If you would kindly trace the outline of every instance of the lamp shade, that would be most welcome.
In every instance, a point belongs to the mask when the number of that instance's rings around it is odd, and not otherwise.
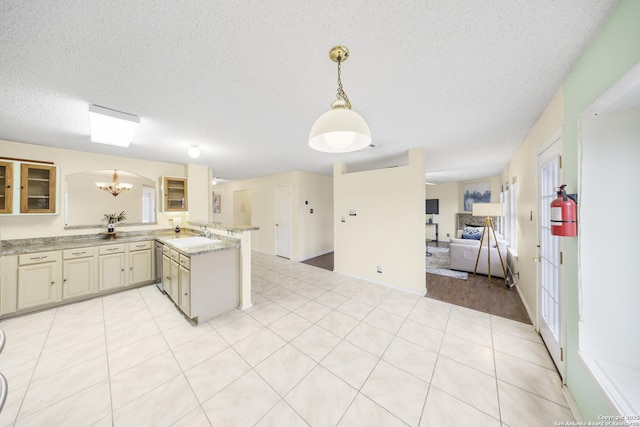
[[[310,131],[309,138],[309,146],[318,151],[330,153],[343,153],[355,151],[362,149],[370,145],[371,141],[371,133],[368,125],[364,119],[357,113],[344,107],[334,106],[333,109],[321,115],[314,123]]]
[[[503,216],[503,203],[473,203],[472,214],[473,216],[488,217],[492,217]]]

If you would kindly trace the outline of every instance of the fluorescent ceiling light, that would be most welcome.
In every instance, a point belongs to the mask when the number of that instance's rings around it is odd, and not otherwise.
[[[90,105],[89,110],[91,133],[91,142],[113,145],[123,147],[128,147],[139,125],[140,121],[139,117],[126,113],[95,105]]]

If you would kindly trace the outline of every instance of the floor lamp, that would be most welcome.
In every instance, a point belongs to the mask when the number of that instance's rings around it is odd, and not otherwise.
[[[474,277],[475,277],[481,252],[484,243],[485,235],[487,239],[487,252],[488,274],[488,285],[491,286],[491,266],[490,253],[491,240],[489,232],[493,234],[493,241],[496,242],[496,246],[505,280],[506,281],[507,277],[505,268],[495,231],[493,223],[492,217],[496,217],[503,216],[503,207],[502,203],[473,203],[472,214],[474,216],[485,217],[481,239],[474,270]]]

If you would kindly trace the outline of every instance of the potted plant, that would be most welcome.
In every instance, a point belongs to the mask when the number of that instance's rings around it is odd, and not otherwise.
[[[110,214],[104,214],[103,220],[102,220],[107,226],[107,231],[110,233],[114,232],[115,225],[119,222],[125,221],[126,219],[126,215],[125,211],[123,211],[118,214],[114,213]]]

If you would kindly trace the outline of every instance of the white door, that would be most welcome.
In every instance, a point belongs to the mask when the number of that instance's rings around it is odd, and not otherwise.
[[[563,354],[564,332],[563,299],[564,291],[561,260],[562,242],[561,238],[551,235],[550,214],[550,203],[558,196],[554,190],[562,184],[562,167],[561,163],[562,141],[559,137],[538,156],[539,180],[539,249],[537,283],[539,307],[538,312],[538,321],[540,333],[561,376],[564,377],[564,358]]]
[[[276,255],[286,258],[291,258],[291,219],[292,215],[291,198],[291,185],[284,185],[276,187],[275,202],[275,225]]]

